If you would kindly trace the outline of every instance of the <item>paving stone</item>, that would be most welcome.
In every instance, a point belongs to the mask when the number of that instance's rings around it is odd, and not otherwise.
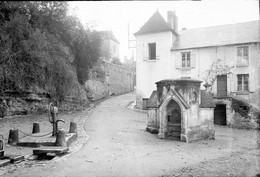
[[[6,154],[5,157],[6,158],[10,159],[11,161],[9,162],[13,163],[17,161],[25,159],[24,158],[24,156],[22,155],[16,155]]]
[[[72,142],[76,140],[77,138],[77,133],[67,133],[65,139],[67,146],[70,146]]]
[[[45,147],[36,148],[38,149],[33,149],[33,154],[36,155],[51,153],[56,154],[56,155],[65,153],[69,151],[69,148],[67,147],[51,146],[43,146]]]
[[[0,159],[0,167],[2,167],[10,163],[11,160],[9,159],[7,159],[3,158],[5,159]]]

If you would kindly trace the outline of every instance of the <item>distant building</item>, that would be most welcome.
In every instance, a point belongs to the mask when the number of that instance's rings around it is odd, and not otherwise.
[[[112,58],[116,58],[120,59],[119,48],[119,44],[120,44],[116,38],[115,37],[112,31],[101,31],[100,33],[102,41],[101,51],[104,58],[105,57],[109,62]]]

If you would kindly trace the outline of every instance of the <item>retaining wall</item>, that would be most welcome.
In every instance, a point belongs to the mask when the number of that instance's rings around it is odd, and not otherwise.
[[[99,65],[92,69],[89,74],[89,80],[85,82],[85,87],[88,99],[94,101],[104,98],[111,95],[118,95],[130,92],[134,90],[134,72],[131,70],[125,67],[111,63],[103,61],[103,62],[99,63]]]

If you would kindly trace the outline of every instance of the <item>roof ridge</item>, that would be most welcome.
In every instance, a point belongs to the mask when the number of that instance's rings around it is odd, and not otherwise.
[[[178,31],[178,32],[182,32],[187,31],[200,29],[211,28],[213,28],[225,26],[230,26],[239,24],[243,24],[247,23],[258,22],[256,21],[260,22],[260,20],[251,20],[253,21],[241,22],[229,24],[217,25],[204,27],[200,27],[187,29]]]
[[[170,26],[169,26],[167,22],[160,13],[161,12],[157,11],[145,22],[145,24],[133,35],[142,34],[153,32],[169,31],[167,30],[171,31],[172,30]]]

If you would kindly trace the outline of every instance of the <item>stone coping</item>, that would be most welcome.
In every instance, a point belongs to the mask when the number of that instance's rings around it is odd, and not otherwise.
[[[202,81],[203,83],[203,81],[195,79],[190,79],[182,78],[184,79],[179,78],[175,79],[165,79],[157,82],[154,84],[161,85],[165,83],[169,84],[172,83],[180,82],[195,83],[200,84]]]

